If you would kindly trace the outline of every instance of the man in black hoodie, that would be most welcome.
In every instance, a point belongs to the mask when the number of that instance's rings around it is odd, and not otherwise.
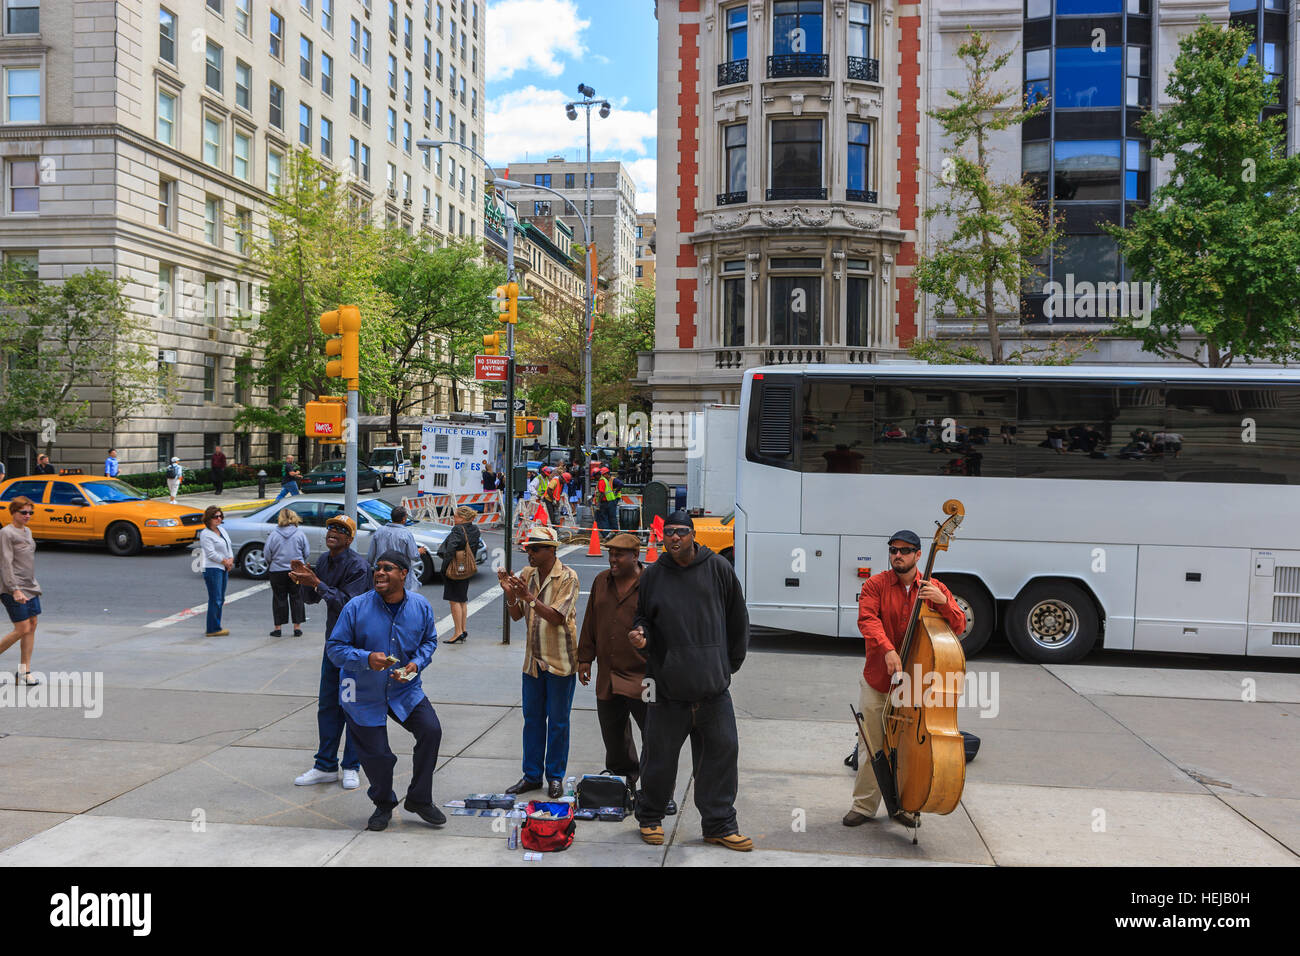
[[[636,619],[628,640],[647,658],[647,716],[643,739],[641,798],[635,808],[643,841],[656,846],[664,842],[662,820],[675,786],[680,749],[689,736],[695,776],[695,803],[701,815],[704,840],[741,851],[752,851],[752,841],[739,833],[734,805],[738,784],[738,738],[729,687],[732,675],[743,665],[750,631],[743,592],[730,563],[704,546],[695,544],[693,522],[688,513],[678,510],[669,517],[664,528],[665,553],[641,575]]]

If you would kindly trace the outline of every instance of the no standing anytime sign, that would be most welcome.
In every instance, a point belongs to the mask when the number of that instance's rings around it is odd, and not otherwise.
[[[509,356],[475,355],[475,379],[487,381],[507,381]]]

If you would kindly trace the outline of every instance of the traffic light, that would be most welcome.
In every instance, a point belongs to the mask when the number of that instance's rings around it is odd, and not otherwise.
[[[515,438],[540,438],[542,434],[542,419],[537,417],[533,417],[515,416]]]
[[[503,346],[502,337],[502,333],[483,334],[484,353],[490,355],[501,355]]]
[[[498,320],[504,323],[517,324],[518,318],[518,305],[519,287],[517,282],[510,282],[504,285],[496,287],[494,291],[494,296],[497,301],[499,315]]]
[[[359,309],[354,306],[342,306],[336,310],[321,314],[320,327],[327,336],[332,336],[325,342],[325,354],[330,357],[326,364],[326,376],[347,379],[349,389],[358,389],[359,371],[359,335],[361,324]]]

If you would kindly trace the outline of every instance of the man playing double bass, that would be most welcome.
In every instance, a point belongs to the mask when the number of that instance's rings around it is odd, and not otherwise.
[[[854,788],[852,809],[843,817],[842,824],[852,827],[863,824],[876,815],[881,797],[870,759],[883,745],[882,715],[888,699],[892,676],[903,668],[900,652],[913,605],[918,598],[928,601],[931,608],[941,614],[954,634],[959,636],[965,629],[965,616],[946,586],[932,578],[928,581],[920,580],[917,567],[921,557],[921,540],[914,531],[904,530],[892,535],[888,543],[890,569],[867,579],[860,593],[858,627],[865,640],[866,660],[860,685],[860,711],[869,739],[859,743],[858,770]],[[914,815],[900,809],[893,818],[909,828],[919,824]],[[913,682],[913,694],[922,692]]]

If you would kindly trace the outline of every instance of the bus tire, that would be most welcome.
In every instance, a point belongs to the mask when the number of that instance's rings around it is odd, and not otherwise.
[[[1080,586],[1068,580],[1048,580],[1030,582],[1013,601],[1005,623],[1006,636],[1020,657],[1035,663],[1072,663],[1082,659],[1093,647],[1099,634],[1099,616],[1091,595]]]
[[[996,623],[995,603],[982,583],[976,579],[958,576],[943,582],[949,589],[967,617],[967,628],[964,634],[958,636],[961,642],[964,655],[969,659],[977,655],[986,645],[990,639]]]

